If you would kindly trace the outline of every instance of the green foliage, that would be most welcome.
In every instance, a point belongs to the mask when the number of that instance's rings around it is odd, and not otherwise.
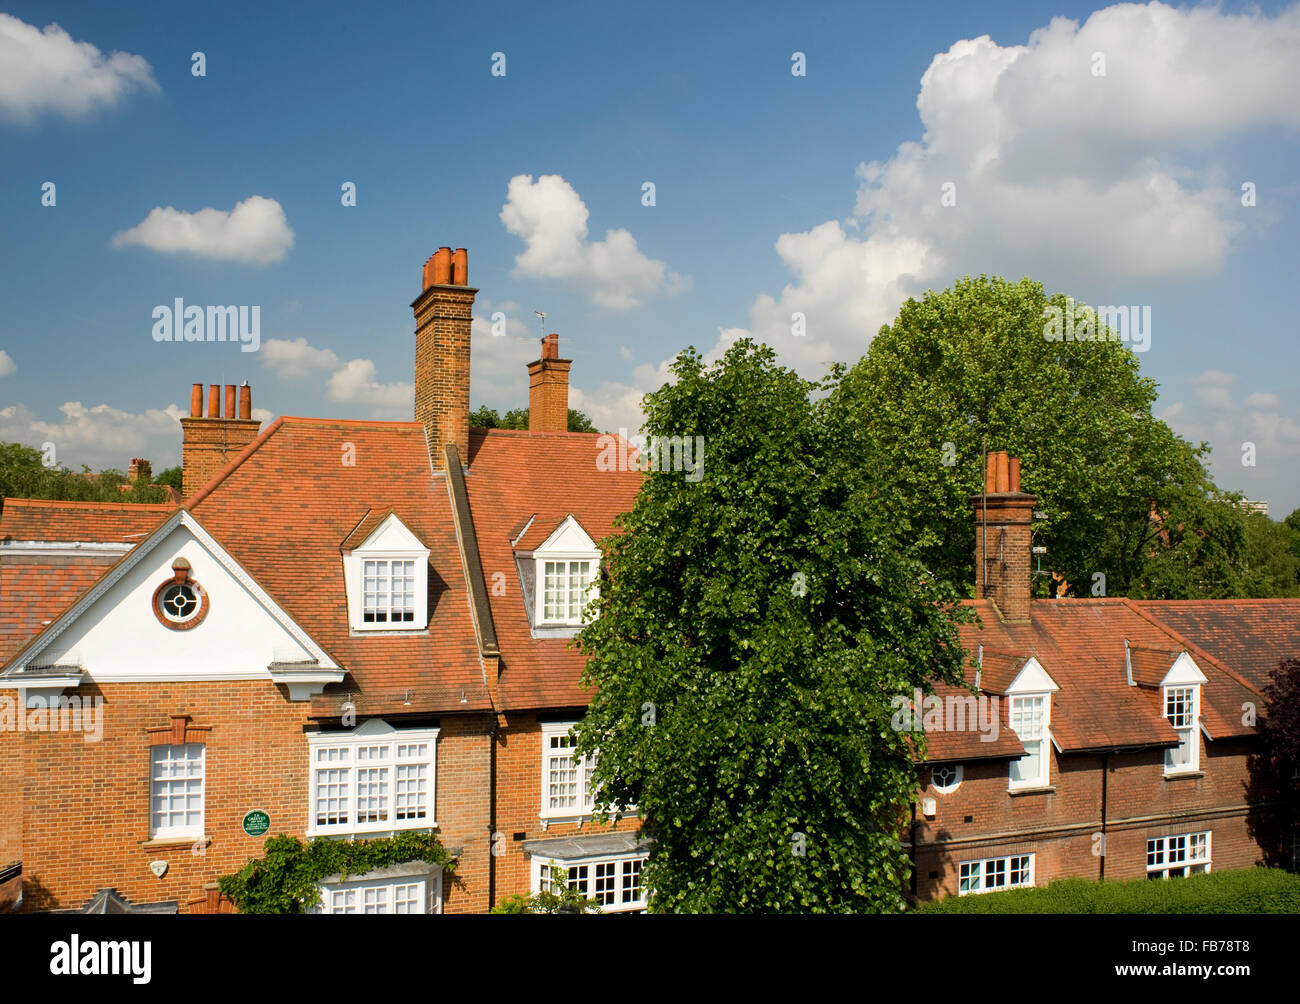
[[[1252,914],[1292,914],[1300,912],[1300,876],[1277,869],[1259,868],[1194,875],[1184,878],[1155,881],[1144,879],[1121,882],[1095,882],[1083,879],[1063,879],[1042,887],[964,896],[950,896],[918,906],[914,912],[925,914]]]
[[[153,478],[153,484],[158,485],[167,485],[172,487],[178,492],[182,491],[183,477],[183,470],[181,466],[175,466],[162,471]]]
[[[1204,468],[1209,446],[1189,444],[1152,415],[1157,384],[1140,374],[1137,356],[1119,341],[1049,341],[1043,336],[1047,304],[1067,309],[1063,294],[1048,299],[1039,283],[982,277],[961,279],[953,288],[904,303],[894,324],[883,327],[866,354],[845,377],[834,395],[857,421],[857,449],[876,460],[881,504],[891,515],[912,521],[925,563],[969,592],[974,586],[974,529],[969,497],[983,490],[982,449],[1005,449],[1022,459],[1022,487],[1040,498],[1035,543],[1049,547],[1043,567],[1064,573],[1077,595],[1090,595],[1096,571],[1106,575],[1108,594],[1166,598],[1242,596],[1242,560],[1245,548],[1244,516],[1231,496],[1219,491]],[[945,466],[945,443],[954,462]]]
[[[82,501],[109,501],[133,503],[159,503],[168,501],[166,490],[158,485],[139,482],[122,491],[128,483],[124,474],[117,470],[107,470],[95,475],[86,468],[79,474],[62,467],[47,468],[42,464],[42,451],[16,443],[0,442],[0,507],[5,497]]]
[[[772,348],[741,339],[709,370],[693,348],[680,353],[672,367],[676,380],[646,397],[647,435],[704,436],[703,478],[694,484],[675,471],[650,472],[620,534],[607,540],[596,617],[578,636],[589,659],[583,680],[596,692],[577,734],[580,751],[600,753],[592,785],[602,809],[636,803],[645,834],[655,839],[645,870],[650,909],[659,912],[860,912],[901,910],[910,861],[895,836],[917,790],[910,735],[892,730],[890,696],[961,678],[954,593],[908,555],[907,526],[885,519],[872,493],[873,458],[849,450],[848,412],[813,403],[812,393],[826,389],[776,365]]]
[[[1240,595],[1254,598],[1277,597],[1300,597],[1300,529],[1294,528],[1289,521],[1277,522],[1260,513],[1247,513],[1244,518],[1245,550],[1242,563],[1242,578]]]
[[[316,838],[305,844],[297,838],[285,835],[270,837],[264,843],[262,858],[249,860],[236,874],[221,876],[218,880],[219,889],[242,913],[275,914],[300,914],[319,904],[319,881],[330,875],[354,876],[387,866],[417,860],[425,861],[451,873],[456,864],[436,837],[430,834],[404,833],[391,838],[351,841]]]
[[[494,914],[547,914],[570,913],[600,913],[597,899],[583,896],[580,891],[568,886],[565,869],[557,866],[551,866],[551,882],[553,889],[558,891],[543,890],[529,897],[517,894],[504,898],[488,912]]]
[[[529,425],[529,408],[508,410],[503,417],[494,409],[485,406],[481,406],[470,414],[470,428],[487,429],[528,430]],[[594,432],[598,431],[587,416],[579,410],[570,408],[568,412],[568,432]]]

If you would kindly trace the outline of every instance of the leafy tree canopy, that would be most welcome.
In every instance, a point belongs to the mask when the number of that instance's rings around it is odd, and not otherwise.
[[[108,470],[95,474],[86,466],[79,474],[64,467],[46,467],[40,450],[16,443],[0,442],[0,507],[5,497],[13,497],[81,501],[115,501],[135,503],[159,503],[168,501],[166,489],[158,484],[141,482],[130,484],[122,471]]]
[[[602,806],[636,804],[646,833],[655,839],[645,871],[651,910],[675,912],[849,912],[901,910],[909,863],[897,833],[918,786],[909,735],[891,729],[891,696],[928,688],[927,679],[960,680],[956,594],[909,555],[906,527],[890,523],[873,498],[871,458],[849,451],[848,411],[811,398],[834,383],[812,384],[776,364],[771,348],[740,339],[710,368],[692,348],[680,354],[671,368],[677,379],[644,399],[649,436],[704,437],[703,478],[696,483],[669,469],[650,472],[620,534],[607,540],[596,617],[578,636],[589,659],[583,681],[597,690],[577,733],[580,750],[599,752],[593,785]]]
[[[526,430],[529,426],[529,408],[508,410],[503,417],[497,411],[486,406],[481,406],[470,414],[470,428],[486,429]],[[587,416],[580,410],[569,408],[568,413],[568,432],[598,432]]]
[[[911,521],[925,563],[969,591],[974,589],[974,529],[969,497],[983,490],[983,450],[1005,449],[1022,459],[1022,489],[1039,497],[1034,543],[1048,546],[1043,568],[1063,573],[1077,595],[1092,595],[1102,572],[1107,594],[1168,598],[1239,596],[1244,590],[1245,519],[1233,496],[1219,491],[1204,468],[1209,446],[1188,444],[1152,414],[1157,384],[1140,374],[1137,356],[1120,340],[1052,341],[1044,336],[1048,305],[1070,309],[1064,295],[1046,296],[1041,285],[1026,278],[1017,283],[981,276],[904,303],[895,322],[884,327],[833,394],[856,421],[855,449],[873,460],[882,507],[894,517]]]

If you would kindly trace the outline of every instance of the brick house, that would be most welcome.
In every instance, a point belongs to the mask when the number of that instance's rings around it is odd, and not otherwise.
[[[22,909],[80,909],[106,903],[194,913],[227,909],[213,882],[260,853],[263,838],[243,832],[247,812],[269,815],[271,833],[369,838],[409,830],[435,832],[458,861],[450,877],[421,863],[323,883],[324,912],[483,912],[505,895],[541,889],[554,862],[610,912],[644,908],[640,869],[645,853],[635,817],[594,825],[586,764],[574,761],[568,731],[587,703],[578,681],[584,660],[570,644],[600,564],[597,544],[636,497],[639,473],[598,470],[599,436],[567,432],[568,369],[551,334],[530,369],[530,429],[526,432],[469,430],[470,309],[466,251],[442,248],[428,260],[416,301],[415,421],[377,422],[281,417],[259,431],[248,386],[209,389],[195,384],[183,430],[185,504],[154,506],[6,500],[0,525],[0,711],[8,701],[9,726],[0,731],[0,866],[21,861]]]
[[[1018,461],[998,452],[989,456],[985,493],[972,498],[976,532],[977,599],[971,602],[981,623],[962,627],[961,639],[970,656],[967,679],[980,696],[941,686],[928,730],[929,757],[920,770],[922,790],[910,833],[918,898],[1038,885],[1066,876],[1100,879],[1168,878],[1209,870],[1244,868],[1277,856],[1267,852],[1280,841],[1268,824],[1278,806],[1276,787],[1253,766],[1269,671],[1283,658],[1300,654],[1300,600],[1133,601],[1123,598],[1031,599],[1031,522],[1035,497],[1020,491]],[[996,712],[997,730],[969,725],[978,701]]]
[[[159,506],[7,500],[0,516],[0,905],[21,898],[20,910],[228,912],[213,883],[261,852],[263,837],[244,832],[248,813],[268,815],[270,833],[347,838],[434,831],[458,861],[452,876],[418,863],[322,883],[324,912],[484,912],[505,896],[540,890],[556,864],[607,912],[644,908],[640,871],[647,850],[634,815],[603,826],[590,820],[589,764],[574,760],[568,730],[585,709],[581,654],[571,646],[585,597],[600,579],[597,543],[636,499],[640,473],[603,470],[601,436],[566,432],[569,364],[550,334],[530,365],[529,431],[469,429],[470,330],[473,301],[465,251],[442,248],[427,261],[415,303],[415,420],[404,423],[281,417],[261,430],[246,386],[193,388],[190,415],[183,418],[184,504]],[[1063,875],[1122,878],[1250,866],[1261,856],[1251,822],[1272,798],[1249,774],[1256,729],[1242,720],[1279,656],[1300,653],[1300,601],[1145,604],[1122,600],[1030,600],[1031,496],[1019,491],[1018,463],[995,453],[984,493],[975,499],[979,625],[963,629],[971,676],[998,729],[935,728],[910,835],[919,897],[1043,883]],[[967,695],[946,686],[936,696],[957,707]]]

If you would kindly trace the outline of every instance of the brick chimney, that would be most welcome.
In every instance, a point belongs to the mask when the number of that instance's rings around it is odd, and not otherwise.
[[[445,444],[455,443],[463,464],[468,461],[470,352],[473,301],[478,290],[467,286],[467,250],[441,247],[424,264],[421,295],[411,304],[415,318],[415,419],[424,424],[433,470],[445,469]]]
[[[251,416],[251,389],[246,382],[240,387],[225,385],[225,414],[221,413],[222,387],[214,384],[209,389],[207,415],[203,413],[203,383],[194,383],[192,387],[190,416],[180,419],[183,428],[182,493],[187,498],[198,492],[231,460],[257,437],[261,423]],[[238,409],[236,415],[236,395],[238,391]]]
[[[1005,451],[997,451],[987,456],[985,492],[970,499],[975,515],[976,545],[976,597],[991,599],[1004,619],[1013,622],[1029,621],[1031,574],[1031,524],[1036,497],[1020,491],[1020,463],[1018,458],[1009,458]]]
[[[127,473],[128,481],[132,483],[142,480],[147,484],[152,482],[152,474],[151,463],[149,460],[140,458],[132,458],[129,464]]]
[[[566,432],[568,428],[568,399],[570,359],[559,359],[558,334],[552,332],[541,339],[541,358],[528,364],[530,382],[529,399],[529,432]]]

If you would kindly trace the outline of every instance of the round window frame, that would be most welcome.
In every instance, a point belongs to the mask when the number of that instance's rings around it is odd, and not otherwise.
[[[201,585],[190,577],[188,565],[181,566],[179,562],[173,568],[175,574],[158,586],[153,595],[151,605],[155,616],[164,627],[176,631],[188,631],[198,626],[206,617],[209,611],[209,595]],[[189,586],[194,592],[199,604],[196,612],[184,620],[174,620],[164,612],[162,604],[164,595],[171,587],[180,585]]]
[[[936,793],[949,794],[955,792],[960,786],[964,779],[964,772],[962,764],[946,764],[939,767],[931,767],[930,785]],[[951,769],[955,772],[955,778],[950,784],[942,785],[938,783],[935,777],[936,771]]]

